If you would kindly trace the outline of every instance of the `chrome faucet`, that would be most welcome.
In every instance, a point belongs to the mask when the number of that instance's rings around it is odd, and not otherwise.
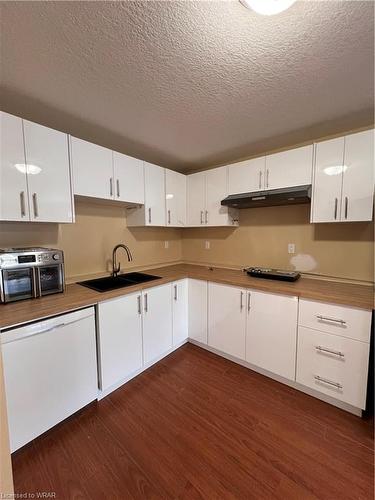
[[[121,266],[120,262],[117,266],[116,256],[116,253],[119,248],[123,248],[125,250],[129,262],[133,260],[133,258],[130,250],[126,245],[122,244],[119,244],[114,247],[112,257],[113,257],[112,262],[112,277],[116,277],[120,271],[121,267]]]

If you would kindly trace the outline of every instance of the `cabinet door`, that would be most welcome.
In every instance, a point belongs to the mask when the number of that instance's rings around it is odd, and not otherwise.
[[[28,182],[29,200],[31,220],[43,222],[73,222],[73,202],[72,198],[68,143],[68,138],[67,134],[24,120],[25,153],[28,172],[27,176]]]
[[[145,224],[149,226],[165,226],[166,221],[165,210],[165,169],[156,165],[146,162],[144,163],[145,187],[145,218],[146,216]]]
[[[205,193],[205,172],[201,172],[193,174],[187,176],[187,226],[199,226],[204,225],[205,208],[206,204]]]
[[[265,156],[248,160],[229,165],[228,168],[228,195],[234,194],[245,193],[258,191],[264,189],[265,161],[266,161]]]
[[[296,337],[297,325],[298,298],[260,292],[251,291],[249,296],[246,341],[246,361],[271,372],[291,380],[295,380]]]
[[[229,224],[228,208],[221,205],[221,201],[227,196],[227,177],[228,171],[226,166],[206,171],[206,200],[205,223],[210,226],[221,226]]]
[[[172,305],[171,284],[161,286],[148,289],[143,292],[143,347],[144,363],[147,364],[155,360],[161,356],[172,347]]]
[[[312,213],[311,222],[317,223],[320,222],[332,222],[339,221],[341,216],[341,193],[343,172],[344,150],[344,137],[334,139],[315,144],[315,157],[314,180],[312,200]]]
[[[16,221],[29,219],[29,211],[27,191],[26,172],[26,166],[24,148],[22,119],[17,117],[0,111],[1,138],[0,161],[0,220],[9,220]]]
[[[141,294],[132,294],[116,299],[99,303],[98,308],[98,321],[100,369],[100,387],[103,391],[117,383],[125,379],[142,367],[142,331],[141,298]]]
[[[266,156],[265,189],[277,189],[303,185],[307,185],[311,184],[312,180],[313,152],[313,145],[310,145],[302,147]]]
[[[189,338],[197,341],[203,344],[207,344],[207,324],[208,306],[207,301],[208,287],[206,281],[192,279],[188,279],[188,326]]]
[[[186,175],[166,169],[166,198],[167,220],[167,226],[176,227],[184,227],[186,224]]]
[[[73,137],[70,138],[71,150],[71,156],[73,176],[74,194],[84,196],[105,199],[114,199],[114,193],[113,164],[112,151],[108,149],[86,141]]]
[[[115,199],[121,201],[140,204],[144,204],[144,174],[143,161],[117,152],[113,152],[114,176],[115,190]]]
[[[345,136],[345,148],[344,167],[342,197],[341,220],[346,221],[372,221],[374,186],[374,130],[367,131]]]
[[[208,345],[240,359],[245,359],[246,325],[246,291],[240,288],[213,283],[208,283]]]
[[[172,300],[173,322],[173,345],[176,346],[188,338],[188,279],[177,281],[172,284]]]

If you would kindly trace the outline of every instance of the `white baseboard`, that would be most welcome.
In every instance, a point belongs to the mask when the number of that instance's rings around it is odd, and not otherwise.
[[[188,342],[199,347],[211,352],[252,370],[258,373],[302,392],[353,414],[362,418],[362,409],[353,406],[316,391],[303,385],[285,378],[263,369],[245,361],[225,353],[193,339],[188,338]]]

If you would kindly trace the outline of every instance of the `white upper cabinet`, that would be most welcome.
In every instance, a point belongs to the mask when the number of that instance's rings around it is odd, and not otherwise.
[[[0,149],[1,158],[0,169],[0,220],[7,220],[14,221],[29,220],[29,211],[27,187],[26,172],[26,166],[24,150],[23,131],[22,119],[17,117],[0,111],[0,124],[1,128]]]
[[[247,312],[246,290],[236,287],[212,283],[208,283],[208,345],[234,357],[244,360],[245,356],[246,330],[246,310]]]
[[[186,224],[186,176],[180,173],[167,169],[165,170],[166,200],[166,206],[167,226],[174,227],[184,227]]]
[[[291,380],[295,380],[296,345],[297,331],[298,298],[254,291],[250,291],[248,297],[247,307],[248,311],[246,342],[246,361],[271,372]]]
[[[312,180],[313,152],[313,145],[310,145],[265,156],[266,160],[264,182],[264,189],[277,189],[303,185],[307,185],[311,184]]]
[[[144,174],[143,161],[117,152],[113,152],[114,186],[114,197],[116,200],[126,202],[138,204],[144,204]]]
[[[193,174],[187,176],[187,226],[199,226],[204,224],[204,219],[206,204],[205,172],[201,172]]]
[[[128,209],[127,224],[129,227],[134,226],[165,226],[166,224],[165,182],[165,169],[159,166],[144,161],[145,203],[144,201],[144,206]]]
[[[113,175],[113,164],[112,151],[108,149],[74,137],[70,137],[72,169],[73,169],[74,194],[84,196],[106,199],[113,199],[115,189]]]
[[[74,218],[69,158],[68,139],[67,134],[24,120],[25,158],[26,156],[30,214],[30,220],[44,222],[72,222]]]
[[[374,130],[367,131],[345,136],[345,144],[344,165],[341,208],[341,221],[372,221],[374,186]]]
[[[265,156],[248,160],[229,165],[228,166],[228,194],[235,194],[253,192],[262,190],[264,185],[265,165]]]
[[[221,202],[228,194],[228,166],[221,167],[187,176],[188,208],[188,217],[187,215],[188,226],[229,226],[238,225],[238,210],[222,206]]]
[[[324,222],[368,221],[372,219],[374,187],[374,131],[370,130],[322,142],[316,144],[314,179],[311,221],[315,223]]]

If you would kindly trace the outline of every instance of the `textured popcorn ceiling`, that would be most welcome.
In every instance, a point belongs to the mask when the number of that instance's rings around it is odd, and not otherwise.
[[[32,2],[1,2],[1,108],[5,110],[144,159],[180,170],[196,169],[239,159],[270,149],[286,146],[371,123],[373,100],[373,77],[374,3],[370,1],[299,1],[284,13],[271,17],[260,16],[245,8],[237,1],[176,1],[104,2]]]

